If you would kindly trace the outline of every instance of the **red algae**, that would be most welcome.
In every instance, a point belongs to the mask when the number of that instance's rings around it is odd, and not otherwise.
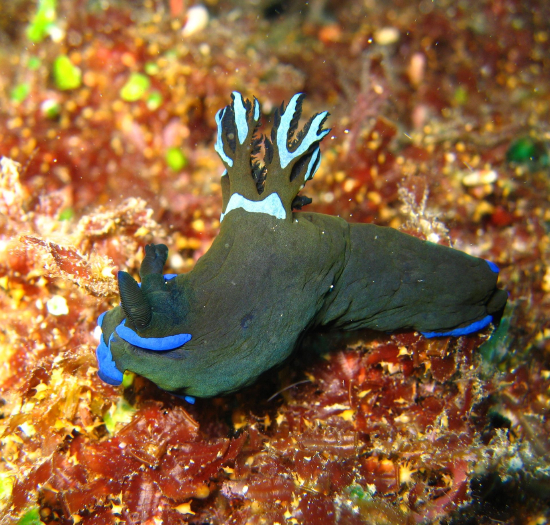
[[[27,28],[36,21],[27,1],[8,6],[9,25],[0,19],[0,392],[0,522],[13,525],[35,512],[42,523],[85,524],[139,523],[288,524],[541,523],[548,521],[550,434],[550,303],[548,170],[550,43],[548,6],[541,1],[457,5],[388,3],[280,2],[206,2],[207,16],[192,34],[181,32],[191,14],[186,3],[145,1],[128,10],[116,4],[93,8],[84,2],[58,2],[52,24],[39,42],[28,43]],[[305,191],[314,200],[307,210],[336,214],[348,220],[390,225],[417,237],[452,246],[496,262],[511,296],[499,330],[465,337],[427,340],[417,333],[318,333],[310,335],[289,363],[240,393],[191,405],[162,391],[143,378],[127,374],[120,389],[103,384],[95,374],[96,316],[117,302],[116,269],[136,272],[147,242],[164,242],[170,246],[169,271],[186,272],[208,248],[219,228],[221,167],[214,152],[215,114],[235,89],[260,100],[267,120],[277,105],[299,91],[307,92],[306,112],[329,109],[331,132],[320,169]],[[60,55],[82,74],[72,89],[62,89],[52,70]],[[537,158],[525,160],[506,152],[521,136],[537,143]],[[128,96],[123,89],[136,73],[146,77],[143,90]],[[183,160],[175,169],[165,159],[175,147]]]

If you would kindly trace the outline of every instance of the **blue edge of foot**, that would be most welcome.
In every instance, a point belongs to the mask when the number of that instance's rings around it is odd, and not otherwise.
[[[115,329],[118,335],[131,344],[151,350],[160,351],[170,350],[183,345],[191,339],[191,334],[182,334],[160,338],[142,338],[130,329],[124,326],[124,321]],[[117,386],[121,384],[123,375],[116,367],[110,348],[110,344],[113,337],[112,333],[107,346],[102,335],[96,354],[99,367],[98,374],[101,380],[110,385]],[[486,317],[467,326],[444,332],[420,332],[426,338],[448,336],[459,337],[480,331],[489,325],[493,319],[491,315],[487,315]],[[196,402],[192,396],[183,396],[172,394],[192,404]],[[499,274],[499,267],[491,261],[486,261],[492,271]],[[105,312],[98,317],[97,325],[101,328]],[[176,274],[168,274],[164,276],[167,282],[176,277]]]
[[[493,319],[492,315],[487,315],[486,317],[471,324],[464,327],[458,328],[445,332],[420,332],[426,338],[430,338],[444,336],[452,336],[457,337],[474,333],[483,329],[491,323]],[[499,274],[500,271],[498,267],[494,262],[487,260],[485,261],[494,273]]]
[[[131,344],[148,349],[158,351],[170,350],[183,345],[191,339],[191,334],[182,334],[160,338],[142,338],[130,329],[124,326],[124,322],[116,328],[117,335]],[[111,341],[114,340],[115,335],[111,334],[107,345],[101,333],[100,342],[96,351],[96,358],[98,362],[99,369],[97,373],[100,379],[106,383],[113,386],[119,386],[122,382],[123,374],[116,366],[110,348]],[[195,404],[195,398],[191,396],[182,396],[174,394],[177,397],[191,404]],[[98,317],[97,324],[101,328],[106,311]],[[168,274],[164,276],[167,281],[176,277],[178,275],[172,274]]]
[[[426,338],[430,338],[444,336],[452,336],[457,337],[470,334],[479,331],[483,329],[491,323],[493,319],[492,315],[488,315],[482,319],[464,327],[454,329],[450,331],[444,332],[420,332]]]

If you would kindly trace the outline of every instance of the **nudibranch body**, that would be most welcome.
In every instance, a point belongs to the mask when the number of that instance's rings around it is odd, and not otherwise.
[[[319,143],[330,130],[322,128],[328,113],[315,114],[297,134],[303,95],[294,96],[287,107],[276,110],[270,138],[256,135],[260,120],[260,106],[234,93],[232,103],[217,114],[218,134],[215,147],[226,168],[222,176],[223,210],[219,236],[189,274],[162,275],[168,251],[165,245],[149,245],[140,269],[141,285],[123,270],[118,274],[121,305],[100,316],[101,340],[97,353],[100,377],[111,384],[120,384],[124,369],[143,375],[165,390],[186,396],[208,397],[233,392],[253,382],[259,375],[287,359],[307,329],[324,324],[342,329],[370,328],[380,330],[416,329],[428,337],[443,335],[461,336],[482,329],[500,315],[508,298],[506,292],[497,288],[498,270],[494,264],[453,249],[423,241],[390,228],[367,224],[350,224],[340,218],[322,214],[292,211],[311,201],[297,194],[317,170],[320,159]],[[263,165],[255,160],[262,145],[265,152]]]

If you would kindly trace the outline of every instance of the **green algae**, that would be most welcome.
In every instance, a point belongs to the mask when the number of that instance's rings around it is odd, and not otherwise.
[[[61,111],[61,106],[56,100],[48,99],[41,104],[41,111],[44,116],[49,119],[54,120],[59,116]]]
[[[149,75],[155,75],[159,73],[160,69],[157,63],[153,62],[147,62],[144,67],[145,72]]]
[[[533,165],[546,166],[550,165],[548,150],[542,142],[527,136],[519,138],[512,142],[506,153],[506,160],[511,163]]]
[[[131,102],[137,101],[143,98],[150,86],[150,80],[146,75],[139,73],[132,73],[129,78],[120,91],[120,96],[124,101]]]
[[[107,431],[111,434],[113,434],[117,424],[125,424],[131,421],[136,409],[130,405],[127,401],[121,398],[117,403],[118,404],[112,406],[111,409],[104,414],[103,418]]]
[[[10,95],[10,100],[18,103],[23,102],[28,96],[30,92],[30,87],[28,83],[22,83],[17,85],[11,90]]]
[[[154,91],[148,95],[146,103],[148,109],[153,111],[157,109],[161,106],[163,102],[163,98],[160,92],[156,91]]]
[[[53,66],[53,75],[56,86],[61,90],[70,90],[78,88],[81,86],[82,78],[82,73],[79,67],[73,64],[69,58],[64,55],[60,55],[55,59]]]
[[[2,472],[0,475],[0,502],[3,503],[7,502],[11,497],[13,489],[15,482],[15,475],[10,472]],[[1,504],[0,508],[2,508]]]
[[[39,508],[33,508],[25,513],[19,520],[16,525],[44,525],[44,522],[40,519]]]
[[[468,101],[468,91],[462,86],[458,86],[455,90],[453,96],[454,102],[459,105],[465,105]]]
[[[35,56],[31,56],[28,60],[27,63],[27,67],[31,70],[37,70],[40,66],[42,62],[41,62],[40,58],[39,58]]]
[[[166,162],[169,167],[174,171],[179,171],[184,168],[187,164],[187,159],[183,153],[180,148],[172,147],[167,150],[165,157]]]
[[[65,209],[61,211],[58,217],[59,222],[60,221],[67,221],[71,220],[74,216],[74,210],[71,208],[65,208]]]
[[[56,28],[57,12],[56,14],[57,0],[39,0],[36,13],[32,18],[28,27],[27,28],[27,36],[31,42],[38,43],[42,41],[47,36],[51,35],[52,31]]]

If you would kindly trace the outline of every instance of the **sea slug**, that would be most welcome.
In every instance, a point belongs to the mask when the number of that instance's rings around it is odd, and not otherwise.
[[[226,169],[221,177],[223,202],[220,230],[210,249],[189,273],[178,275],[162,275],[168,252],[165,245],[147,245],[140,271],[141,285],[123,270],[118,275],[121,305],[101,315],[98,321],[102,333],[97,355],[100,378],[111,384],[120,384],[125,369],[146,377],[165,390],[184,396],[210,397],[235,391],[255,381],[259,375],[286,360],[309,328],[325,325],[346,330],[365,328],[388,331],[414,328],[428,337],[465,335],[482,329],[500,316],[507,300],[507,292],[497,288],[498,268],[494,264],[447,247],[423,241],[390,228],[367,224],[351,224],[340,218],[317,213],[293,212],[311,200],[297,194],[320,166],[320,142],[330,130],[323,128],[328,112],[316,114],[297,132],[304,95],[294,95],[285,110],[284,104],[275,112],[270,138],[258,135],[261,108],[256,98],[252,103],[235,92],[231,104],[217,113],[218,132],[215,147]],[[263,164],[256,160],[263,144]]]

